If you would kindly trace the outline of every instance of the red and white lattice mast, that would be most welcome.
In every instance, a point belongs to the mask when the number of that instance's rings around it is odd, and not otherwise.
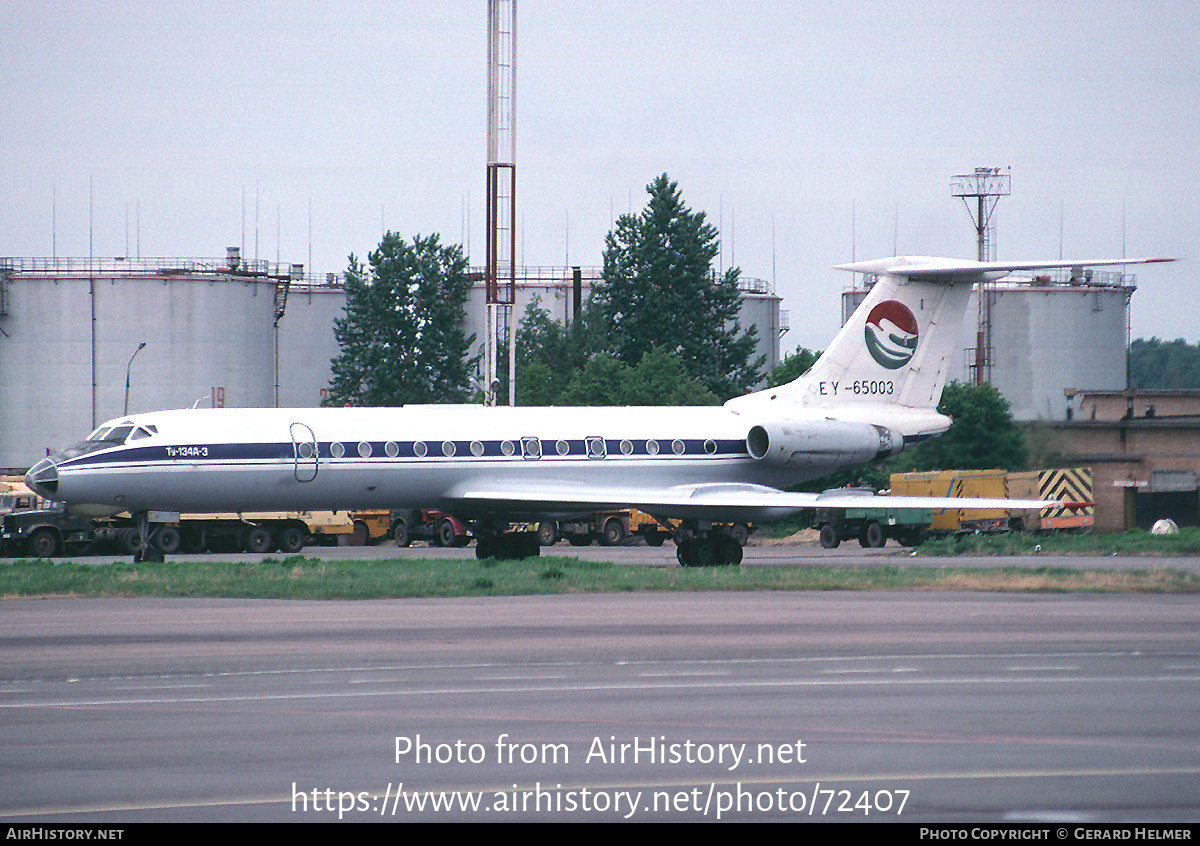
[[[1000,197],[1010,195],[1011,174],[1002,172],[1001,168],[975,168],[974,173],[952,176],[952,196],[961,197],[977,231],[977,259],[981,262],[996,260],[994,230],[992,224],[992,215]],[[979,304],[977,338],[974,356],[974,381],[977,385],[991,382],[994,355],[993,351],[991,306],[994,296],[994,282],[980,283],[977,291]]]
[[[485,363],[487,378],[487,404],[494,405],[498,402],[498,350],[508,344],[509,381],[508,404],[515,405],[515,298],[516,276],[515,254],[516,238],[514,222],[516,218],[515,132],[516,90],[516,0],[489,0],[488,123],[486,289],[487,305]]]

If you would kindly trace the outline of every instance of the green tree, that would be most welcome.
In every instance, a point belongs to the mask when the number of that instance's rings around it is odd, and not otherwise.
[[[588,358],[582,333],[576,333],[572,327],[565,327],[553,318],[541,305],[540,297],[535,296],[528,306],[519,324],[516,337],[517,375],[517,405],[559,405],[561,397],[574,374],[580,370]]]
[[[1014,423],[1009,402],[989,385],[974,386],[954,380],[944,388],[937,411],[953,418],[954,422],[946,432],[914,450],[908,463],[915,470],[978,469],[1001,468],[1011,471],[1025,470],[1028,463],[1028,452],[1023,432]],[[905,452],[895,458],[903,459]]]
[[[738,289],[739,269],[733,268],[721,275],[715,274],[711,265],[719,250],[717,230],[705,221],[705,214],[693,212],[683,204],[677,185],[664,174],[646,187],[651,199],[639,215],[623,215],[607,236],[603,270],[604,284],[592,296],[614,356],[634,367],[652,347],[663,343],[678,357],[689,375],[722,400],[745,392],[760,380],[764,357],[751,361],[756,345],[756,327],[742,331],[738,319],[741,302]]]
[[[1130,385],[1135,389],[1144,390],[1200,389],[1200,346],[1189,345],[1183,338],[1165,342],[1153,336],[1150,340],[1138,338],[1131,343],[1129,353]]]
[[[387,232],[377,249],[369,254],[370,272],[352,255],[345,278],[346,316],[335,320],[334,331],[341,352],[333,360],[328,405],[396,406],[408,403],[456,402],[467,399],[474,360],[467,359],[475,336],[467,336],[462,328],[464,307],[470,286],[461,247],[440,245],[437,234],[408,243],[396,233]]]
[[[599,353],[588,361],[580,371],[573,376],[560,398],[560,404],[574,406],[624,405],[627,381],[630,369],[627,365],[608,353]]]
[[[588,353],[596,342],[596,335],[587,331],[587,317],[581,325],[565,327],[554,320],[536,298],[526,309],[517,332],[517,404],[525,406],[560,405],[709,405],[719,404],[719,399],[688,374],[679,357],[661,345],[653,347],[643,355],[636,367],[630,367],[608,352]]]
[[[516,404],[520,406],[546,406],[559,405],[566,386],[560,379],[560,374],[551,369],[547,364],[539,360],[524,366],[518,365]]]
[[[721,401],[699,382],[689,377],[680,359],[664,346],[655,346],[645,353],[636,368],[626,372],[623,399],[624,404],[640,406],[672,405],[717,405]]]
[[[766,383],[767,387],[774,387],[792,382],[810,369],[821,354],[798,345],[794,353],[785,355],[784,360],[774,367],[768,375]]]

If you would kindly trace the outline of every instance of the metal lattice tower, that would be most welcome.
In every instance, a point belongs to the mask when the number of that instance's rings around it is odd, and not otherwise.
[[[509,405],[515,405],[515,334],[514,319],[516,276],[515,254],[516,184],[515,160],[516,66],[516,0],[489,0],[489,35],[487,205],[487,251],[485,268],[487,301],[485,364],[487,379],[487,404],[496,405],[498,350],[505,343],[509,349]]]
[[[991,225],[991,218],[1000,197],[1009,195],[1011,175],[1007,173],[1001,173],[1001,168],[976,168],[972,174],[952,176],[951,195],[962,198],[977,232],[978,244],[978,261],[986,261],[995,260],[995,248]],[[976,201],[973,209],[971,202],[972,198]]]
[[[1002,173],[1000,168],[976,168],[972,174],[952,176],[951,194],[962,199],[977,231],[977,259],[982,262],[996,260],[992,216],[1000,197],[1010,195],[1011,173]],[[978,297],[979,302],[977,340],[974,361],[974,380],[976,385],[991,382],[993,358],[991,307],[994,294],[994,283],[987,282],[979,284]]]

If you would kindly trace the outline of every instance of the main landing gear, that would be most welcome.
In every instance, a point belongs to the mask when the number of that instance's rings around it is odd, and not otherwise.
[[[537,532],[513,532],[501,531],[480,526],[472,529],[476,539],[476,557],[481,560],[489,558],[506,559],[522,559],[540,556],[540,544]]]
[[[742,545],[727,527],[713,527],[711,523],[691,520],[684,522],[676,531],[677,559],[682,567],[700,567],[722,565],[740,565],[743,557]]]

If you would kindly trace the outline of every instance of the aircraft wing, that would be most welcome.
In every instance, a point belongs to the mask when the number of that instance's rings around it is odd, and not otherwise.
[[[637,487],[595,487],[584,485],[541,486],[537,491],[503,485],[463,485],[451,490],[442,500],[448,510],[464,513],[507,513],[523,516],[564,516],[613,509],[634,508],[662,517],[707,519],[717,522],[759,521],[780,518],[809,508],[920,508],[933,510],[971,508],[997,508],[1028,510],[1076,505],[1052,500],[945,497],[883,496],[837,491],[821,493],[789,492],[758,485],[730,483],[711,483],[652,489]]]

